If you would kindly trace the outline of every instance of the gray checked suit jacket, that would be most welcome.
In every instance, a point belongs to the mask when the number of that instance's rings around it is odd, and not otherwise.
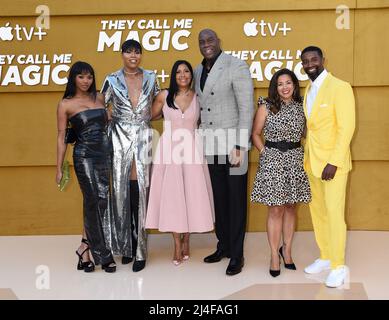
[[[206,155],[225,155],[230,154],[231,150],[237,145],[248,150],[251,146],[250,140],[254,113],[254,107],[253,84],[248,66],[244,61],[226,54],[223,51],[216,61],[208,75],[203,92],[200,87],[200,80],[203,68],[202,64],[198,65],[194,72],[194,82],[196,94],[199,102],[201,113],[201,123],[199,127],[200,131],[204,138],[205,150]]]

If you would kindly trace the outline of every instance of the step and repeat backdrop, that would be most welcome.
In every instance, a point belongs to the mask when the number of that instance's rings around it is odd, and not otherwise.
[[[389,25],[389,0],[301,1],[278,0],[276,4],[272,1],[236,0],[222,1],[202,0],[187,4],[174,0],[162,2],[156,0],[134,3],[130,1],[47,1],[43,4],[38,1],[14,1],[2,0],[0,15],[0,187],[0,235],[49,234],[78,234],[82,228],[82,197],[73,171],[70,184],[64,192],[60,192],[55,184],[56,144],[56,108],[65,88],[67,72],[72,64],[79,60],[89,62],[95,69],[97,86],[100,87],[106,75],[121,68],[120,44],[127,39],[137,39],[144,48],[142,67],[156,71],[162,88],[169,85],[171,67],[177,59],[186,59],[195,67],[202,59],[198,46],[198,32],[206,27],[217,31],[224,51],[245,61],[249,65],[255,89],[255,97],[266,96],[271,75],[280,68],[286,67],[294,71],[304,89],[308,82],[300,61],[301,50],[308,45],[316,45],[323,49],[326,60],[326,68],[336,76],[351,83],[356,98],[357,126],[352,144],[353,166],[348,186],[346,218],[350,230],[389,230],[389,203],[388,199],[389,171],[389,62],[389,45],[386,35]],[[266,206],[248,203],[248,231],[265,231]],[[298,212],[298,230],[312,230],[308,206],[301,205]],[[254,149],[250,154],[248,189],[250,193],[258,161],[258,153]],[[152,127],[162,131],[162,121],[156,121]],[[66,156],[71,161],[71,147]]]

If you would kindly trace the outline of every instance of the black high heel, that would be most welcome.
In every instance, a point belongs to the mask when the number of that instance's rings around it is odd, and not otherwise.
[[[283,255],[282,250],[283,247],[280,247],[279,252],[284,262],[285,269],[286,268],[291,270],[295,270],[297,269],[294,263],[290,263],[290,264],[285,263],[285,260]]]
[[[272,277],[276,277],[280,275],[281,272],[279,268],[279,270],[275,270],[269,269],[269,272]],[[281,259],[279,255],[279,260]],[[279,266],[281,263],[280,261]]]
[[[105,264],[102,264],[102,269],[106,271],[105,272],[109,273],[113,273],[116,272],[116,265],[115,261],[112,261]]]
[[[80,241],[88,246],[87,247],[81,254],[76,250],[76,253],[79,259],[77,265],[77,270],[84,270],[84,272],[92,272],[95,270],[95,266],[93,262],[92,261],[88,261],[84,262],[82,257],[84,253],[88,251],[89,249],[89,244],[87,239],[84,238]]]

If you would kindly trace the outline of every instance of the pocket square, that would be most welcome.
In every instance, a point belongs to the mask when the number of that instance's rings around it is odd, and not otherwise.
[[[320,107],[323,108],[328,107],[328,104],[321,104]]]

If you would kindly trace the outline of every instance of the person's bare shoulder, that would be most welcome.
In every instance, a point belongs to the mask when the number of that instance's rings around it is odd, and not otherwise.
[[[67,117],[68,113],[69,115],[69,109],[70,111],[71,105],[69,99],[61,99],[58,104],[57,109],[57,117],[60,118]]]
[[[65,110],[69,107],[70,103],[70,99],[61,99],[58,104],[58,109],[61,110]]]
[[[156,98],[157,100],[162,101],[167,97],[168,93],[168,89],[164,89],[162,90],[158,93],[158,94]]]
[[[97,92],[96,99],[96,100],[104,105],[105,103],[105,98],[103,94],[99,92]]]

